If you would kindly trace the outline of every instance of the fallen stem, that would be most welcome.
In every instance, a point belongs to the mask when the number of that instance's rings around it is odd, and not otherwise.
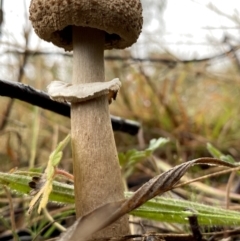
[[[204,180],[204,179],[220,175],[230,173],[228,172],[238,171],[240,170],[240,166],[237,167],[231,168],[230,168],[226,170],[220,171],[210,174],[205,175],[191,180],[183,182],[183,183],[178,184],[174,186],[174,189],[177,188],[190,184],[195,182]]]
[[[13,235],[14,241],[17,241],[18,239],[16,235],[17,235],[16,232],[16,226],[14,214],[14,209],[11,195],[7,187],[5,186],[3,186],[3,188],[5,192],[9,202],[9,206],[10,216],[11,224]]]
[[[59,223],[54,220],[46,208],[43,208],[43,212],[45,217],[60,231],[62,232],[66,231],[66,228]]]
[[[5,97],[15,98],[33,105],[38,106],[42,108],[56,113],[66,117],[70,117],[70,104],[66,103],[60,103],[52,100],[47,93],[43,92],[45,91],[38,90],[26,84],[20,83],[14,81],[0,80],[0,96],[7,96]],[[114,131],[119,131],[127,133],[131,135],[136,135],[140,129],[140,125],[138,122],[118,117],[111,115],[111,121],[112,127]]]

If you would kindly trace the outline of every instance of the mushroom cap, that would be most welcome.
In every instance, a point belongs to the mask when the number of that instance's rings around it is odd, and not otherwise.
[[[105,31],[105,49],[114,49],[112,48],[122,49],[130,46],[135,43],[141,31],[143,22],[142,13],[142,8],[140,0],[32,0],[29,8],[30,14],[30,19],[37,35],[46,41],[51,42],[55,45],[69,51],[73,50],[72,41],[72,25],[99,29]]]

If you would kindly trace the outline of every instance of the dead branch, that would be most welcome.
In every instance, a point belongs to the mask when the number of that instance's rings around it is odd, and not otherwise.
[[[28,85],[17,82],[12,81],[0,80],[0,96],[4,96],[21,100],[30,104],[35,105],[47,110],[54,112],[63,116],[70,117],[70,104],[64,103],[60,103],[52,100],[49,95],[44,92],[40,90],[35,89]],[[138,122],[133,121],[114,116],[111,116],[111,120],[112,126],[114,131],[119,131],[127,133],[132,135],[136,135],[138,133],[140,126]]]

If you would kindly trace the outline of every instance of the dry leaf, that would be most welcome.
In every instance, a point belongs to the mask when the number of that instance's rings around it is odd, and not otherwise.
[[[116,98],[117,93],[121,86],[121,81],[117,78],[114,79],[108,82],[99,82],[80,84],[74,85],[60,81],[54,81],[47,87],[48,93],[54,101],[55,100],[61,102],[67,102],[76,103],[85,101],[93,99],[99,97],[103,95],[108,95],[109,102],[111,103],[111,100]]]
[[[220,160],[215,158],[200,158],[179,165],[153,178],[146,183],[140,188],[136,191],[132,197],[126,200],[122,200],[117,202],[111,203],[106,204],[96,209],[90,213],[80,218],[75,222],[73,226],[68,229],[58,241],[79,241],[86,240],[89,236],[98,231],[106,227],[120,218],[124,215],[130,212],[156,196],[162,194],[167,191],[174,188],[174,185],[178,183],[181,178],[191,166],[198,164],[216,165],[220,166],[235,167],[236,165],[226,162]]]
[[[121,206],[125,201],[126,200],[122,200],[120,201],[106,204],[98,208],[86,215],[78,219],[67,231],[63,233],[58,241],[81,241],[85,240],[92,234],[102,229],[118,219],[118,218],[114,219],[114,221],[111,221],[111,219],[105,217],[111,217],[113,213],[121,207]]]

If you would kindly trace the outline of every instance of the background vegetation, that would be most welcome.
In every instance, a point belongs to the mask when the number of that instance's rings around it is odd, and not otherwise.
[[[143,33],[138,44],[131,49],[106,51],[105,55],[106,77],[107,81],[118,76],[122,82],[122,87],[116,101],[110,106],[111,114],[140,122],[142,128],[136,136],[115,132],[116,143],[119,152],[124,153],[132,149],[143,150],[148,147],[150,140],[161,137],[169,138],[170,142],[163,147],[155,151],[154,155],[141,159],[141,162],[136,162],[126,181],[130,190],[134,190],[152,177],[176,165],[201,157],[213,155],[207,150],[207,143],[210,143],[226,155],[231,155],[235,161],[239,162],[240,154],[239,138],[240,134],[240,124],[239,120],[240,110],[239,100],[240,88],[240,59],[239,55],[240,41],[227,33],[218,43],[210,41],[206,44],[215,45],[219,51],[215,55],[194,59],[176,56],[162,46],[161,51],[148,46],[147,42],[152,41],[152,37],[148,35],[148,28],[151,24],[152,18],[157,19],[161,30],[155,34],[161,35],[164,30],[164,22],[162,16],[167,5],[168,1],[142,1],[144,10],[145,22]],[[5,97],[0,97],[0,172],[10,172],[17,168],[22,171],[28,171],[33,168],[44,168],[51,153],[59,142],[70,132],[70,123],[69,119],[23,102]],[[1,62],[0,79],[12,80],[33,86],[44,91],[51,80],[58,79],[71,82],[72,55],[51,47],[41,42],[37,48],[33,43],[36,39],[28,19],[28,2],[22,1],[26,12],[21,14],[25,17],[21,37],[7,31],[7,22],[3,22],[0,39],[1,49],[0,64]],[[15,219],[15,230],[19,232],[28,232],[34,237],[42,231],[41,237],[47,238],[58,234],[55,226],[51,224],[44,214],[40,216],[35,213],[30,216],[26,214],[29,198],[12,193],[6,188],[0,188],[0,235],[7,236]],[[239,176],[226,174],[217,177],[213,177],[177,190],[172,196],[178,198],[234,209],[239,209]],[[151,230],[159,232],[180,233],[189,233],[189,225],[162,223],[143,221],[144,225],[139,227],[139,219],[133,219],[135,233]],[[62,219],[66,216],[72,215],[70,207],[50,204],[49,211],[55,219]],[[220,168],[198,168],[192,168],[185,180],[220,171]],[[228,19],[239,29],[240,25],[240,18],[238,14],[226,15],[211,4],[205,7],[212,8],[213,13]],[[65,149],[63,159],[60,163],[60,167],[71,173],[72,167],[70,146]],[[203,228],[202,232],[223,230],[221,226],[214,227],[208,226]],[[70,224],[75,217],[64,219],[64,224]],[[5,11],[3,1],[0,1],[4,17]],[[10,214],[14,214],[14,218],[10,218]]]

